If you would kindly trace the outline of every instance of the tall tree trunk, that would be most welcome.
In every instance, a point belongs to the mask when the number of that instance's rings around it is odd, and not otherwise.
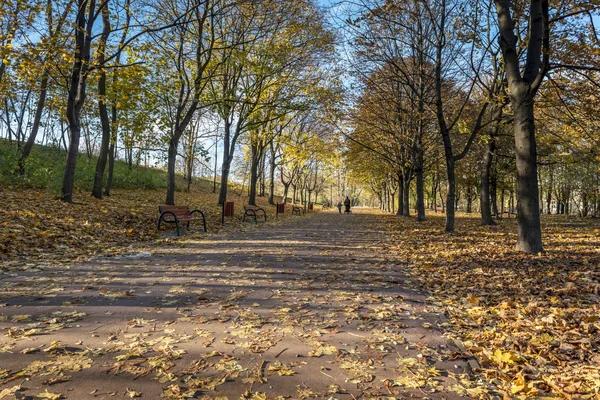
[[[269,161],[269,178],[270,176],[269,185],[269,193],[268,204],[274,205],[274,198],[275,176],[275,171],[276,167],[275,156],[275,149],[272,140],[270,144],[271,155]]]
[[[107,78],[106,71],[102,66],[105,60],[106,45],[111,31],[110,22],[108,12],[108,6],[103,6],[102,11],[103,30],[98,47],[98,62],[100,66],[100,76],[98,82],[98,100],[99,112],[101,123],[102,134],[100,150],[96,165],[93,187],[91,194],[94,198],[102,199],[103,191],[103,182],[110,144],[111,134],[111,129],[106,102],[106,86]]]
[[[40,124],[44,108],[48,85],[49,77],[47,70],[44,70],[42,74],[40,85],[40,94],[37,103],[32,128],[29,136],[22,150],[18,163],[18,174],[23,175],[25,171],[25,161],[30,154],[36,139]]]
[[[503,110],[502,106],[497,105],[494,113],[494,123],[489,136],[484,153],[481,169],[480,210],[482,219],[481,224],[490,226],[495,225],[495,221],[493,220],[490,199],[492,190],[490,186],[491,176],[491,169],[493,164],[496,141],[496,137],[500,126],[500,120],[502,117]],[[494,198],[495,196],[495,188],[494,190]]]
[[[416,176],[416,183],[417,205],[417,221],[425,221],[426,217],[425,212],[425,191],[423,166],[424,162],[423,157],[423,152],[421,148],[417,157]]]
[[[511,100],[514,112],[514,128],[517,177],[517,207],[518,229],[517,249],[525,252],[534,254],[543,251],[539,210],[539,202],[537,164],[537,156],[534,119],[534,100],[529,85],[523,84],[520,89],[511,91]]]
[[[408,217],[410,216],[410,184],[411,180],[409,174],[404,174],[403,186],[403,210],[402,215]]]
[[[396,214],[399,216],[403,215],[404,205],[404,192],[403,179],[403,175],[399,173],[398,178],[398,206],[397,210],[398,210]]]
[[[441,212],[444,213],[445,213],[446,209],[445,208],[445,203],[446,205],[441,189],[439,192],[442,209]]]
[[[454,232],[455,212],[456,207],[455,186],[455,169],[454,158],[451,153],[446,155],[447,177],[446,211],[446,219],[445,232]]]
[[[81,133],[81,110],[86,97],[86,87],[92,36],[93,16],[95,12],[95,0],[78,0],[78,9],[76,21],[74,53],[74,59],[69,84],[66,114],[69,125],[70,138],[61,191],[62,200],[72,204],[73,198],[75,171]]]
[[[260,192],[259,196],[261,197],[265,197],[266,187],[266,152],[264,151],[264,147],[262,147],[261,150],[260,171]]]
[[[549,184],[547,190],[546,204],[546,208],[547,214],[551,214],[552,191],[554,190],[553,185],[553,177],[554,173],[553,172],[553,168],[551,167],[549,171],[550,171],[550,179]]]
[[[167,191],[165,203],[167,205],[175,205],[175,191],[176,187],[175,182],[175,174],[178,142],[183,132],[179,131],[175,131],[172,138],[169,140],[168,157],[168,169],[167,167],[168,176]]]
[[[256,202],[257,189],[259,174],[259,170],[258,172],[261,157],[259,145],[254,142],[251,146],[251,161],[250,172],[249,195],[248,204],[255,206]]]
[[[473,198],[472,191],[472,185],[469,183],[467,183],[467,195],[466,193],[467,199],[467,205],[466,212],[468,213],[472,213],[472,202]]]
[[[113,81],[114,94],[113,103],[111,107],[111,136],[108,159],[108,169],[106,183],[104,191],[104,196],[110,196],[114,172],[114,168],[117,150],[117,144],[119,129],[118,125],[117,94],[116,89],[118,78],[118,69],[117,67],[113,73],[112,83]],[[120,48],[124,47],[129,29],[131,19],[130,8],[130,4],[131,0],[126,0],[125,4],[126,16],[125,27],[123,30],[119,44]],[[116,66],[120,66],[121,54],[119,51],[116,58],[115,63]]]
[[[289,190],[290,183],[286,183],[288,184],[284,184],[283,200],[283,204],[286,204],[287,202],[287,198]]]
[[[518,44],[515,25],[511,11],[513,4],[510,0],[495,0],[500,36],[500,46],[502,51],[508,86],[508,93],[514,112],[514,129],[517,176],[517,208],[518,230],[516,249],[533,254],[543,251],[539,210],[539,196],[534,111],[534,97],[550,67],[550,37],[549,4],[548,0],[529,0],[529,20],[528,29],[529,35],[524,69],[520,64],[520,53],[517,49]]]
[[[106,183],[104,191],[104,196],[111,196],[111,191],[114,172],[114,168],[116,156],[116,152],[117,146],[116,148],[117,136],[117,129],[113,128],[113,132],[111,136],[111,141],[109,149],[108,160],[108,167]],[[116,107],[112,109],[116,112]],[[112,120],[115,121],[115,119]]]
[[[215,136],[215,154],[214,152],[215,160],[214,168],[213,187],[213,193],[216,193],[217,181],[217,177],[218,157],[218,128],[217,128]]]
[[[228,176],[229,176],[231,160],[230,155],[231,123],[227,120],[225,120],[223,141],[224,145],[223,158],[221,170],[221,185],[219,193],[219,199],[218,201],[219,205],[224,205],[227,199],[228,183]]]
[[[495,167],[494,167],[491,172],[490,181],[490,192],[492,211],[493,215],[497,217],[499,216],[499,212],[497,198],[497,172]]]

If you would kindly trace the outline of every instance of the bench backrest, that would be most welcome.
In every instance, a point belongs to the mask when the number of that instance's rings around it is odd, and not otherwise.
[[[189,206],[185,205],[176,206],[166,205],[161,205],[163,206],[159,206],[159,211],[161,214],[166,211],[168,211],[172,212],[179,218],[186,218],[190,216],[190,210]],[[164,217],[170,218],[168,217],[173,217],[172,216],[168,214]]]

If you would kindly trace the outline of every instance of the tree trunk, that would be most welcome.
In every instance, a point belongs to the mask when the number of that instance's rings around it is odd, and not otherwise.
[[[228,156],[224,152],[224,157],[221,170],[221,184],[219,192],[219,204],[222,205],[226,202],[227,197],[228,185],[228,177],[230,170],[230,161]]]
[[[194,162],[193,145],[190,145],[187,153],[188,155],[186,165],[186,171],[187,189],[188,194],[191,190],[191,189],[193,174]]]
[[[410,182],[411,180],[408,174],[404,174],[403,185],[404,185],[403,190],[403,210],[402,215],[408,217],[410,216]]]
[[[40,95],[37,102],[35,116],[30,134],[22,150],[18,163],[18,174],[23,175],[25,171],[25,161],[30,154],[34,144],[39,128],[43,112],[46,97],[49,78],[49,74],[45,69],[41,77],[40,88]]]
[[[109,148],[108,167],[106,183],[104,191],[105,196],[111,196],[111,190],[113,178],[116,153],[117,130],[115,128],[111,137],[111,143]],[[115,121],[115,119],[112,120]]]
[[[284,184],[283,200],[283,204],[286,204],[287,202],[287,198],[290,184],[288,183],[289,184]]]
[[[490,193],[492,210],[493,216],[498,217],[499,213],[497,199],[497,173],[495,170],[495,166],[491,172],[490,181]]]
[[[472,201],[473,197],[472,192],[472,185],[468,183],[467,184],[467,207],[466,212],[468,213],[472,213]]]
[[[492,177],[491,170],[493,163],[493,158],[495,150],[496,138],[499,128],[503,110],[501,106],[496,106],[496,111],[494,117],[494,126],[492,127],[484,153],[481,170],[480,209],[482,219],[481,224],[490,226],[495,225],[495,221],[493,220],[490,199],[493,195],[495,203],[495,189],[490,186]],[[495,205],[496,210],[495,214],[497,214],[497,205]]]
[[[260,197],[265,197],[266,187],[266,153],[264,150],[264,146],[261,150],[260,174]]]
[[[425,195],[423,165],[423,154],[422,150],[419,150],[419,154],[417,159],[416,178],[417,209],[417,221],[425,221],[426,217],[425,212]]]
[[[268,204],[275,205],[274,198],[275,176],[276,163],[275,160],[275,151],[272,140],[270,144],[271,156],[269,162],[269,174],[270,178],[269,183],[269,193]]]
[[[95,12],[95,0],[78,0],[78,11],[76,21],[74,53],[74,60],[70,78],[66,111],[67,119],[69,123],[70,138],[61,191],[62,200],[66,202],[72,203],[73,198],[75,171],[81,133],[81,110],[86,97],[86,87],[87,75],[90,57],[90,51],[92,36],[92,16]]]
[[[249,195],[248,204],[255,206],[256,204],[256,200],[258,180],[259,171],[258,170],[261,156],[259,146],[256,144],[251,144],[251,161],[250,172]]]
[[[100,76],[98,82],[98,100],[99,112],[101,123],[102,134],[100,150],[96,165],[93,187],[91,194],[94,198],[102,199],[103,191],[103,182],[110,144],[111,134],[111,129],[106,102],[106,86],[107,78],[106,71],[102,66],[105,61],[106,44],[111,32],[110,22],[108,12],[108,6],[104,6],[101,11],[103,24],[103,29],[98,48],[98,62],[100,66]]]
[[[546,206],[546,213],[550,215],[552,211],[551,211],[552,191],[554,190],[553,185],[553,168],[550,168],[550,179],[549,184],[547,189]]]
[[[213,187],[213,193],[216,193],[217,183],[217,178],[218,158],[218,128],[217,126],[215,137],[215,154],[214,152],[215,160],[214,168]]]
[[[167,192],[165,204],[168,205],[175,205],[175,201],[174,199],[176,186],[175,183],[175,174],[177,151],[178,145],[178,141],[181,136],[182,132],[175,131],[172,138],[169,140],[168,157],[168,175]]]
[[[517,180],[517,196],[518,200],[517,207],[518,228],[517,249],[525,252],[534,254],[543,251],[540,222],[537,164],[537,157],[534,118],[534,102],[529,85],[523,84],[519,90],[511,90],[511,100],[514,112],[514,129],[516,156]]]
[[[452,154],[447,152],[446,156],[447,172],[447,184],[446,207],[446,217],[445,232],[454,232],[455,216],[456,205],[455,186],[455,169],[454,158]]]
[[[224,123],[223,148],[223,158],[221,170],[221,185],[219,193],[219,199],[218,201],[219,205],[224,205],[227,199],[228,183],[228,177],[230,170],[231,158],[230,149],[231,127],[231,123],[226,119]]]
[[[481,218],[482,218],[481,225],[486,225],[490,226],[495,225],[492,215],[490,200],[491,195],[490,184],[490,173],[493,160],[493,153],[495,149],[494,137],[490,136],[484,153],[481,170],[480,206]]]

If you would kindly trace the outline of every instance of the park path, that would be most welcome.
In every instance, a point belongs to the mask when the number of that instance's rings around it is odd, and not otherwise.
[[[457,346],[443,336],[444,317],[385,251],[389,245],[385,227],[395,217],[359,209],[350,215],[338,215],[337,210],[249,228],[246,232],[228,233],[178,241],[176,246],[131,254],[60,265],[26,265],[0,273],[0,395],[16,391],[16,399],[49,391],[68,399],[183,398],[321,398],[462,398],[468,394],[470,366]]]

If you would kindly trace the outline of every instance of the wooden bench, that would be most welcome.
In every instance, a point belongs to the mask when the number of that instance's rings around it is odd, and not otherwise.
[[[244,212],[243,221],[245,221],[246,217],[246,216],[251,217],[253,218],[255,223],[257,223],[257,215],[261,212],[264,217],[264,221],[266,222],[267,220],[266,211],[262,208],[254,206],[245,205],[244,208]]]
[[[303,209],[301,207],[297,206],[293,205],[295,206],[292,206],[292,215],[296,215],[301,216],[303,211]]]
[[[180,231],[179,222],[187,222],[187,227],[189,230],[189,225],[191,221],[199,220],[202,219],[203,223],[204,232],[207,232],[206,223],[206,217],[204,211],[197,209],[190,211],[189,206],[177,206],[163,205],[158,207],[160,215],[157,222],[157,229],[160,229],[161,222],[168,223],[176,223],[177,236],[180,236]],[[193,213],[199,213],[199,216],[194,216]]]

